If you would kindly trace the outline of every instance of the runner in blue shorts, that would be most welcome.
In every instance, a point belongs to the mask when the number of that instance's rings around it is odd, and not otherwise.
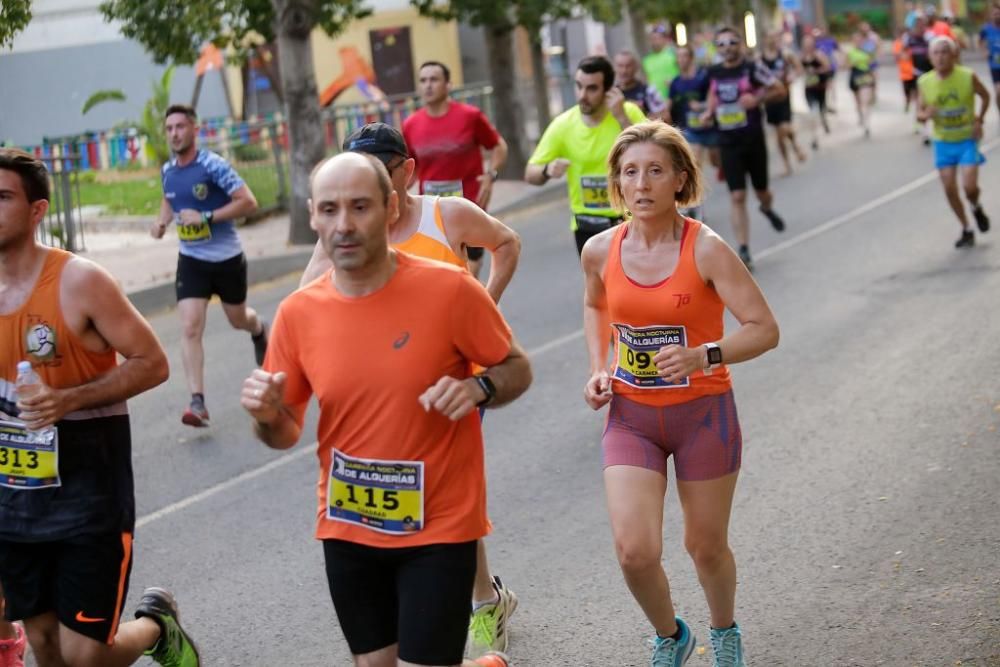
[[[978,229],[984,233],[989,230],[990,222],[979,202],[978,168],[985,160],[977,145],[982,137],[984,119],[990,104],[989,91],[970,68],[957,65],[958,47],[950,37],[940,36],[931,41],[930,56],[934,69],[918,78],[918,121],[933,120],[933,129],[935,165],[938,170],[950,205],[962,226],[962,234],[955,244],[957,248],[971,247],[976,243],[958,190],[957,173],[961,168],[963,190],[971,206]],[[978,95],[981,101],[978,114],[975,109],[975,99]]]
[[[717,169],[721,166],[718,145],[718,134],[713,120],[703,121],[702,116],[706,109],[710,84],[707,69],[698,65],[692,47],[686,45],[677,48],[677,58],[680,71],[679,75],[671,81],[669,87],[666,113],[669,122],[680,130],[690,145],[698,165],[703,165],[707,154],[711,165]],[[699,206],[688,210],[687,214],[699,220],[704,219]]]
[[[984,25],[979,34],[980,46],[987,52],[996,101],[999,111],[1000,109],[1000,1],[995,0],[992,4],[990,11],[990,22]]]

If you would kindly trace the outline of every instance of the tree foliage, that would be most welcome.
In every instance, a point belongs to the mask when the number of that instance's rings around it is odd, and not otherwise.
[[[582,12],[590,13],[596,19],[611,23],[616,22],[620,17],[620,3],[616,0],[511,0],[507,2],[498,2],[494,0],[447,0],[443,2],[432,0],[411,0],[411,4],[423,15],[442,20],[459,20],[473,25],[499,29],[523,27],[530,32],[536,32],[548,21],[560,18],[567,18]]]
[[[724,20],[739,20],[745,11],[753,10],[755,3],[751,0],[717,0],[709,2],[705,0],[629,0],[629,4],[647,20],[651,21],[665,19],[674,23],[683,22],[689,24],[695,24],[703,22],[714,23]],[[758,3],[768,9],[773,9],[776,4],[775,0],[763,0]]]
[[[0,48],[5,48],[12,44],[14,36],[26,27],[32,18],[31,5],[31,0],[1,0],[0,5]]]
[[[192,64],[197,60],[201,44],[209,41],[219,47],[235,47],[237,53],[245,56],[252,44],[273,42],[276,36],[276,18],[271,0],[105,0],[99,7],[107,21],[119,21],[122,25],[122,34],[141,43],[158,63]],[[370,14],[371,10],[364,6],[364,0],[312,0],[295,3],[308,10],[313,25],[318,26],[331,36],[339,35],[350,21]]]

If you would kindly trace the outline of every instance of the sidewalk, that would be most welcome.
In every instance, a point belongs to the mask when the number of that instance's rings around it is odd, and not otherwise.
[[[153,239],[148,232],[152,219],[133,218],[126,221],[120,220],[109,221],[106,226],[109,231],[100,231],[102,222],[88,220],[85,236],[86,251],[79,253],[106,268],[119,282],[135,306],[146,315],[171,307],[175,304],[174,282],[178,251],[175,230],[171,226],[162,240]],[[287,242],[289,219],[288,214],[280,214],[238,228],[248,263],[248,278],[251,285],[275,279],[304,269],[313,250],[313,245],[291,245]],[[503,180],[496,183],[490,208],[493,215],[503,219],[533,206],[565,197],[565,184],[562,180],[551,182],[541,187],[532,186],[520,181]]]

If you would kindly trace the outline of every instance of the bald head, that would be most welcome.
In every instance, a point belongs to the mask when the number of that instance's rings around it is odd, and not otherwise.
[[[318,188],[341,179],[347,174],[357,175],[358,170],[369,172],[373,176],[372,184],[376,190],[380,192],[383,205],[387,204],[390,194],[394,191],[388,171],[382,162],[371,155],[354,152],[345,152],[323,160],[315,166],[310,176],[310,197],[315,199]]]

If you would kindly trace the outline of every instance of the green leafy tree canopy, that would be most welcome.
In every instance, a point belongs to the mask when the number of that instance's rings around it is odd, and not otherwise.
[[[12,44],[14,36],[26,27],[32,18],[31,7],[31,0],[1,0],[0,5],[0,48],[8,47]]]
[[[271,0],[106,0],[99,7],[107,21],[121,21],[123,35],[142,44],[157,63],[193,64],[197,59],[201,43],[210,42],[219,47],[235,47],[240,55],[246,55],[246,46],[256,40],[271,43],[275,38],[276,18]],[[372,11],[363,5],[364,0],[299,0],[286,3],[302,11],[330,36],[338,35],[352,19],[369,15]]]

